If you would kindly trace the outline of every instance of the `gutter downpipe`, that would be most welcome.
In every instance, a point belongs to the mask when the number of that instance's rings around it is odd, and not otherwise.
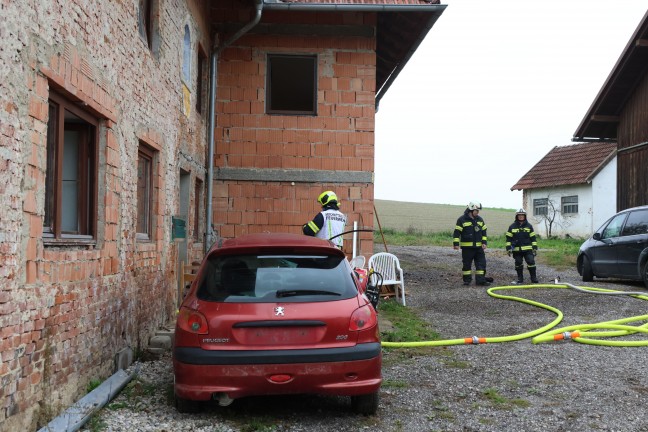
[[[263,10],[263,0],[255,0],[255,17],[221,45],[213,49],[210,61],[210,80],[209,103],[208,153],[207,192],[206,219],[206,237],[204,249],[205,254],[208,252],[215,240],[212,216],[213,183],[214,179],[214,162],[215,140],[214,136],[215,130],[215,105],[217,82],[217,71],[218,57],[221,52],[259,23]],[[214,44],[217,45],[217,34],[214,39]]]
[[[433,13],[427,24],[425,33],[418,39],[404,58],[394,69],[385,83],[376,91],[375,102],[375,107],[377,113],[380,101],[391,85],[400,73],[424,39],[427,34],[448,5],[396,5],[374,4],[318,4],[280,3],[270,2],[278,0],[267,0],[265,7],[268,10],[316,11],[343,11],[366,12],[420,12]]]

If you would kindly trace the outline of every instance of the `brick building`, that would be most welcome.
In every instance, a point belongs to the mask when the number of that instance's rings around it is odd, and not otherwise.
[[[323,189],[335,189],[350,220],[369,230],[373,224],[374,120],[377,103],[444,9],[437,1],[391,0],[334,2],[258,0],[181,1],[141,0],[118,2],[45,0],[37,2],[3,2],[0,6],[0,190],[4,205],[0,209],[0,430],[33,430],[50,420],[82,395],[91,379],[104,379],[113,373],[118,352],[145,349],[153,332],[175,316],[179,262],[199,260],[213,241],[254,231],[296,231],[318,211],[315,199]],[[373,248],[371,233],[361,233],[358,252],[369,256]],[[345,239],[345,250],[351,255],[351,236]]]

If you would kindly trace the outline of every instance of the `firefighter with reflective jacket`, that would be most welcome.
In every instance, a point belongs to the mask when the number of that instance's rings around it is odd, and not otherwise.
[[[341,235],[344,231],[346,223],[346,217],[339,209],[338,199],[336,195],[333,191],[326,191],[319,195],[317,200],[322,207],[322,211],[315,216],[313,220],[304,225],[302,229],[305,235],[313,236],[327,240],[331,240],[337,247],[342,248],[343,243],[343,239]]]
[[[525,209],[519,209],[516,213],[515,222],[510,225],[506,234],[506,249],[509,256],[513,255],[515,262],[515,269],[517,273],[517,283],[521,285],[524,281],[523,273],[524,265],[523,260],[526,262],[532,283],[538,283],[536,272],[535,256],[537,252],[537,245],[536,236],[533,227],[527,220]]]
[[[453,235],[453,246],[455,250],[461,248],[462,254],[462,276],[464,285],[469,285],[472,281],[472,263],[475,262],[475,280],[477,285],[490,285],[492,278],[486,278],[486,263],[485,250],[487,247],[487,228],[483,219],[479,216],[479,212],[482,208],[481,203],[473,201],[469,203],[463,215],[458,218]]]

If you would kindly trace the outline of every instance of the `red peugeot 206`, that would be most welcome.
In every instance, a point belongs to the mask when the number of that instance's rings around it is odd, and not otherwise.
[[[227,241],[210,249],[178,313],[173,352],[175,405],[180,412],[196,411],[203,401],[214,400],[225,407],[235,399],[252,395],[317,394],[350,396],[353,409],[361,414],[374,414],[378,407],[378,394],[381,383],[381,349],[376,311],[370,302],[343,252],[328,241],[302,235],[265,233],[249,235]]]

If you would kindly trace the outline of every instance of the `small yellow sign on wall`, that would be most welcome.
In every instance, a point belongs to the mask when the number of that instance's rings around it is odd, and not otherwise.
[[[183,82],[182,86],[183,90],[183,99],[184,113],[186,117],[189,117],[191,112],[191,93],[188,87]]]

